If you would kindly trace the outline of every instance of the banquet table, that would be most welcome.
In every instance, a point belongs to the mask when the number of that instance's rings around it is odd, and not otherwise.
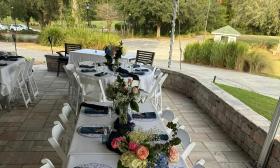
[[[0,93],[2,97],[7,96],[11,94],[12,90],[12,88],[16,85],[16,81],[12,80],[15,78],[16,69],[19,64],[26,61],[25,60],[24,58],[18,58],[18,60],[16,61],[0,60],[0,63],[4,64],[5,63],[8,65],[4,66],[0,66],[0,84],[1,82]]]
[[[79,64],[79,62],[88,61],[93,61],[97,63],[104,62],[106,61],[105,56],[105,51],[101,50],[87,49],[80,49],[82,50],[78,50],[70,52],[69,60],[68,62],[69,64],[73,64],[76,66],[80,65]],[[128,53],[123,56],[122,55],[122,59],[127,61],[134,60],[135,60],[136,56],[136,53]]]
[[[102,80],[103,84],[105,87],[109,84],[113,83],[116,80],[117,76],[113,74],[113,72],[109,70],[106,66],[96,68],[98,69],[97,72],[82,72],[80,71],[84,68],[77,68],[77,73],[78,71],[79,75],[83,75],[93,77],[99,78]],[[153,86],[155,80],[154,79],[154,72],[150,69],[146,67],[144,66],[146,65],[143,65],[139,68],[142,69],[146,69],[150,70],[143,75],[138,75],[139,79],[139,88],[144,91],[149,93],[151,90]],[[105,72],[108,74],[106,75],[101,77],[97,77],[94,75],[100,72]],[[87,65],[92,65],[92,62],[90,61],[83,61],[85,62],[80,62],[80,64]],[[123,68],[126,69],[129,71],[133,71],[134,70],[130,70],[130,68]],[[132,78],[130,77],[126,77],[125,79]]]
[[[67,167],[70,168],[78,167],[81,168],[86,167],[90,167],[95,168],[96,165],[103,168],[116,168],[120,156],[118,154],[111,151],[106,148],[106,145],[102,144],[102,138],[91,138],[82,136],[75,130],[72,140],[70,148],[68,154],[68,162]],[[112,125],[117,117],[113,112],[110,118],[109,116],[97,117],[89,116],[83,112],[85,108],[82,108],[80,113],[78,119],[76,126],[76,130],[82,126],[103,125],[108,126]],[[136,124],[135,130],[139,129],[148,131],[152,129],[152,130],[156,130],[162,133],[167,133],[165,126],[161,119],[160,119],[158,115],[156,119],[151,119],[131,120]],[[154,107],[151,103],[147,102],[147,103],[139,105],[140,109],[140,112],[148,112],[155,111]],[[169,166],[171,168],[187,168],[185,163],[181,157],[178,163],[170,163]],[[89,166],[93,164],[94,166]]]

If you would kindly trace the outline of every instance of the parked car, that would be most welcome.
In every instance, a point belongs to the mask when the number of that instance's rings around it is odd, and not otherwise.
[[[7,26],[0,23],[0,30],[8,30],[8,27]]]
[[[28,30],[27,26],[20,24],[14,25],[16,24],[12,24],[11,26],[10,24],[10,30],[15,31],[17,31]]]

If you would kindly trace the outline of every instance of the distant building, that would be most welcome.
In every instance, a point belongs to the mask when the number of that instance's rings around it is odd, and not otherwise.
[[[237,37],[240,36],[240,33],[236,30],[230,26],[228,25],[226,26],[216,30],[211,33],[212,34],[214,35],[214,41],[217,42],[222,42],[220,41],[227,42],[236,42]]]

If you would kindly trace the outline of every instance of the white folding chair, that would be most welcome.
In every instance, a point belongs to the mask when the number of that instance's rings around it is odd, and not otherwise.
[[[19,90],[22,97],[24,101],[26,108],[28,108],[28,105],[31,101],[30,94],[29,94],[27,86],[25,82],[24,76],[23,74],[25,70],[27,67],[25,62],[23,62],[18,65],[18,71],[20,71],[16,74],[18,75],[17,78],[17,84],[16,89],[14,94],[16,98],[17,96],[17,90]]]
[[[55,168],[53,164],[49,159],[45,158],[41,160],[42,165],[43,164],[40,168]]]
[[[204,167],[205,161],[204,159],[200,159],[200,160],[196,162],[193,166],[193,168],[206,168]]]
[[[33,76],[33,70],[32,70],[34,63],[35,59],[33,57],[31,61],[26,61],[26,67],[23,74],[24,76],[24,78],[29,87],[30,91],[30,95],[31,93],[34,99],[38,96],[39,92],[37,84]]]
[[[177,135],[181,140],[181,145],[183,149],[180,153],[182,159],[185,160],[189,155],[195,146],[195,143],[191,141],[191,139],[189,135],[184,128],[182,128],[182,127],[178,129]]]
[[[80,75],[80,82],[82,90],[83,96],[83,101],[89,103],[104,105],[111,106],[112,104],[112,102],[108,101],[106,96],[105,93],[101,79],[99,79],[95,77],[89,77],[84,75]]]
[[[140,93],[142,97],[143,95],[142,102],[143,103],[144,103],[149,100],[151,100],[154,96],[156,90],[161,79],[163,75],[163,73],[161,73],[156,79],[150,92],[141,91]],[[153,99],[152,102],[153,104]]]
[[[76,119],[76,114],[71,115],[72,110],[74,114],[75,110],[74,112],[71,107],[68,103],[64,103],[64,105],[63,105],[61,113],[60,112],[59,117],[63,124],[66,129],[66,132],[71,134],[69,135],[71,136],[73,132],[73,131],[75,128],[75,124],[77,117]]]
[[[158,111],[162,111],[162,86],[165,80],[167,79],[168,75],[169,74],[164,74],[160,79],[154,94],[154,104],[157,110]]]
[[[68,86],[68,93],[70,105],[71,105],[72,101],[73,101],[73,97],[75,96],[75,90],[73,89],[77,89],[77,84],[74,74],[73,76],[73,72],[75,72],[75,66],[72,64],[66,64],[68,65],[63,65],[63,67],[65,71],[68,78],[69,85]]]
[[[62,135],[64,131],[64,129],[62,125],[59,121],[54,121],[54,125],[52,129],[52,135],[49,139],[48,137],[48,141],[50,144],[54,149],[62,161],[63,166],[61,167],[64,167],[67,160],[67,156],[63,149],[62,148],[60,143],[59,142]]]
[[[69,104],[68,103],[64,103],[61,113],[60,112],[59,117],[62,122],[65,126],[69,126],[69,119],[68,119],[72,110]]]

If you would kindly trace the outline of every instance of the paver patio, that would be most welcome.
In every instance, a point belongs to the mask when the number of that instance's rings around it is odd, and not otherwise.
[[[40,90],[40,95],[38,99],[30,105],[28,110],[22,105],[15,105],[11,112],[1,112],[0,117],[0,168],[35,168],[39,167],[41,159],[45,157],[49,158],[55,163],[56,167],[60,167],[60,160],[47,141],[47,139],[50,135],[50,131],[54,121],[57,120],[63,103],[67,101],[67,90],[68,88],[67,79],[64,74],[57,78],[55,73],[47,72],[45,66],[37,66],[34,71],[36,80]],[[164,90],[163,105],[173,110],[179,119],[181,124],[185,125],[187,130],[190,134],[194,142],[196,142],[196,146],[190,156],[189,162],[192,163],[201,158],[206,159],[206,168],[249,168],[250,158],[245,154],[242,151],[211,119],[207,114],[200,110],[192,100],[184,96],[169,90]]]

